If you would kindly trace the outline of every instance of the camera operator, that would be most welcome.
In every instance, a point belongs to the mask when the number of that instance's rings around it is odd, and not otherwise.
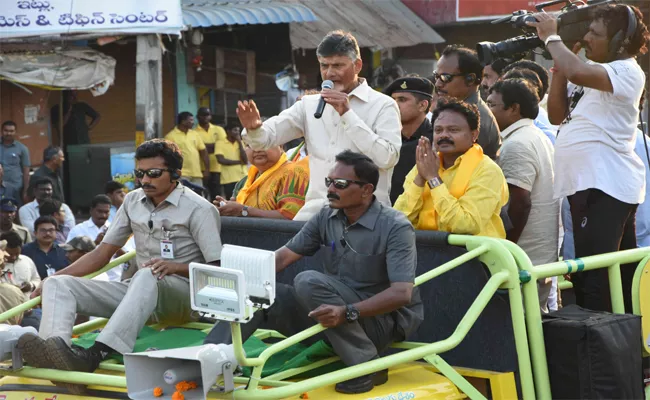
[[[560,124],[555,150],[555,169],[560,172],[555,176],[554,191],[555,198],[569,197],[574,233],[576,258],[636,247],[635,228],[635,215],[638,204],[643,202],[645,194],[645,174],[644,165],[634,151],[639,102],[645,82],[644,74],[634,57],[647,51],[646,43],[650,35],[638,8],[617,4],[606,6],[597,10],[583,40],[575,45],[573,51],[566,47],[558,35],[557,18],[545,13],[534,14],[536,21],[526,23],[536,28],[539,37],[545,44],[555,63],[555,70],[549,95],[548,110],[551,123]],[[572,276],[578,305],[594,310],[612,311],[606,269],[582,272]],[[635,266],[625,265],[621,269],[626,312],[631,312],[631,285]],[[575,53],[585,46],[587,62],[583,62]]]

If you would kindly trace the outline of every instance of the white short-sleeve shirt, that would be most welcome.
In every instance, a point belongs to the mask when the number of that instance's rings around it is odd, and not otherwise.
[[[560,200],[553,197],[554,170],[553,165],[553,148],[551,143],[540,129],[536,127],[532,119],[521,119],[501,132],[503,141],[498,162],[508,183],[521,188],[531,193],[531,208],[527,222],[517,244],[526,252],[535,265],[554,262],[558,259],[558,248]]]
[[[638,204],[643,202],[645,195],[645,172],[644,165],[634,151],[637,123],[639,110],[638,106],[645,83],[645,75],[634,58],[599,64],[605,68],[613,87],[612,93],[570,84],[568,88],[570,113],[560,127],[555,146],[555,171],[562,171],[555,176],[554,194],[555,198],[562,198],[590,188],[598,189],[623,202],[630,204]]]

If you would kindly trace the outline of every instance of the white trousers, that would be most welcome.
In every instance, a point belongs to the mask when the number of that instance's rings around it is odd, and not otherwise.
[[[175,275],[167,276],[159,280],[152,273],[150,268],[140,269],[130,280],[122,282],[109,282],[92,280],[63,275],[50,277],[43,284],[42,303],[43,313],[39,334],[44,339],[55,336],[62,337],[70,346],[73,326],[77,314],[110,318],[107,324],[98,337],[98,341],[123,354],[132,351],[139,332],[147,322],[162,322],[170,324],[181,324],[197,319],[192,314],[190,296],[189,282]]]

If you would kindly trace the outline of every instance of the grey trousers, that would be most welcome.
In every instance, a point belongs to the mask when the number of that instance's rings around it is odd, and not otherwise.
[[[267,310],[256,312],[250,322],[242,325],[242,335],[244,341],[254,333],[258,328],[275,330],[287,336],[293,335],[315,324],[315,321],[307,316],[310,311],[324,304],[331,305],[343,305],[355,303],[367,299],[369,295],[359,293],[336,279],[316,271],[304,271],[295,277],[293,286],[282,284],[277,284],[275,304]],[[393,342],[403,340],[396,332],[394,317],[388,314],[362,319],[353,323],[345,323],[335,328],[324,331],[325,337],[317,334],[309,343],[326,338],[342,361],[349,366],[365,362],[377,357],[380,352]],[[232,343],[230,323],[218,322],[206,338],[204,343]]]
[[[140,331],[148,321],[180,324],[197,319],[192,316],[189,282],[177,276],[167,276],[160,280],[152,274],[151,269],[147,268],[138,271],[130,281],[114,282],[98,281],[63,275],[50,277],[43,282],[42,306],[43,312],[39,334],[43,338],[58,336],[62,338],[70,345],[76,312],[82,315],[110,318],[107,324],[97,338],[98,341],[121,353],[131,352]]]

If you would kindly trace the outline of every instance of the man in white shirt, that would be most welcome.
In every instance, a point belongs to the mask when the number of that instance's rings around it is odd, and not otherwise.
[[[645,171],[643,163],[633,150],[639,110],[638,106],[645,83],[644,72],[633,57],[644,52],[650,34],[637,7],[612,3],[595,12],[587,34],[572,50],[566,47],[557,33],[557,17],[544,13],[535,14],[536,21],[527,23],[537,28],[538,35],[554,59],[555,71],[550,90],[548,108],[550,122],[560,126],[555,147],[555,169],[562,172],[555,176],[554,192],[555,198],[569,197],[573,224],[576,258],[636,247],[635,216],[638,204],[643,202],[645,195]],[[585,271],[572,275],[577,304],[593,310],[612,311],[607,272],[602,270]],[[626,312],[631,312],[631,285],[634,273],[634,265],[622,265],[621,271]],[[584,62],[574,53],[580,50],[583,42],[588,62]]]
[[[35,200],[20,207],[19,212],[19,217],[21,225],[28,229],[31,236],[34,237],[34,223],[40,216],[39,206],[41,202],[47,199],[52,199],[53,193],[53,185],[50,179],[46,177],[42,177],[35,181],[33,184]],[[74,215],[66,203],[62,203],[62,207],[61,207],[65,214],[65,225],[68,229],[72,229],[75,225]]]
[[[111,202],[110,212],[108,222],[112,222],[113,219],[119,209],[123,203],[126,193],[125,189],[126,189],[125,185],[117,181],[111,180],[105,185],[105,189],[104,194],[110,198]]]
[[[21,255],[21,250],[23,243],[22,239],[18,233],[11,231],[0,235],[0,243],[5,243],[6,245],[4,249],[6,254],[4,260],[0,260],[0,265],[4,261],[4,265],[0,270],[0,283],[6,283],[11,284],[19,288],[25,295],[25,300],[28,300],[31,292],[37,288],[41,281],[34,262],[27,255]]]
[[[16,231],[10,231],[0,235],[0,248],[4,248],[4,256],[0,261],[0,284],[10,285],[18,289],[23,295],[23,301],[29,300],[31,292],[41,284],[41,279],[34,263],[30,257],[21,254],[21,249],[24,241]],[[31,326],[39,330],[42,313],[40,308],[35,308],[24,312],[21,323],[22,326]]]
[[[357,40],[349,33],[336,31],[327,34],[316,50],[323,80],[331,80],[334,84],[334,89],[323,89],[320,94],[305,96],[291,107],[278,115],[263,122],[254,101],[238,102],[237,114],[244,129],[241,138],[254,149],[265,149],[282,144],[304,135],[309,156],[310,176],[310,187],[307,193],[305,206],[299,211],[293,220],[306,220],[318,213],[327,202],[326,188],[322,183],[335,162],[335,155],[347,149],[364,154],[372,159],[380,169],[380,179],[375,194],[378,200],[386,205],[391,205],[389,195],[392,170],[398,160],[401,143],[401,125],[398,107],[393,99],[372,89],[363,78],[357,76],[363,67]],[[317,119],[314,115],[322,96],[326,104],[321,118]]]
[[[110,224],[108,221],[111,205],[111,201],[109,197],[105,195],[96,195],[93,199],[91,204],[90,213],[91,217],[87,220],[77,225],[69,231],[66,242],[68,243],[73,239],[79,236],[88,236],[98,245],[102,240]]]
[[[560,207],[559,199],[553,199],[553,183],[554,179],[553,160],[553,147],[542,131],[534,125],[534,119],[538,112],[539,99],[536,88],[523,78],[500,80],[491,87],[487,102],[501,129],[502,145],[498,163],[502,169],[508,185],[510,197],[508,212],[513,228],[507,231],[506,238],[518,244],[528,255],[535,266],[558,261],[558,226]],[[551,288],[551,279],[538,281],[540,306],[543,312],[548,312],[547,303]]]

